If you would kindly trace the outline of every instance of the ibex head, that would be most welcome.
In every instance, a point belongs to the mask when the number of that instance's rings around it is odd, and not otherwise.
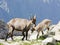
[[[32,20],[32,23],[35,24],[36,27],[36,15],[33,16],[32,17],[31,15],[30,20]]]

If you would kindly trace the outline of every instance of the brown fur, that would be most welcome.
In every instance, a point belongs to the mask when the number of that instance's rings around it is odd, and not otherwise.
[[[35,30],[38,32],[37,37],[38,39],[39,33],[41,30],[42,34],[44,34],[43,31],[44,29],[48,29],[49,31],[49,25],[51,24],[51,20],[47,19],[44,19],[43,21],[39,23],[35,28],[34,26],[32,30],[34,31]]]
[[[26,39],[27,41],[28,32],[32,24],[35,24],[36,26],[36,18],[35,17],[30,20],[18,18],[15,18],[11,20],[7,23],[9,28],[9,33],[7,35],[5,40],[7,40],[8,35],[12,34],[11,35],[12,41],[13,39],[13,32],[14,30],[21,31],[22,31],[23,38],[21,39],[24,40],[25,36],[24,32],[26,32]]]

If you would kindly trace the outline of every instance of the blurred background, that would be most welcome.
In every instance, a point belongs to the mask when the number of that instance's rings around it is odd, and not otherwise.
[[[44,19],[49,18],[47,19],[51,19],[53,24],[59,23],[57,22],[60,21],[60,0],[0,0],[0,19],[5,20],[3,21],[7,22],[13,18],[24,18],[29,19],[30,16],[35,15],[37,16],[37,23],[36,21],[37,24]]]

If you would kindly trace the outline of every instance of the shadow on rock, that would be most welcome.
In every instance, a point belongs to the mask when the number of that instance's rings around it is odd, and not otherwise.
[[[0,20],[0,39],[4,39],[6,36],[8,32],[8,28],[6,23],[4,21]]]

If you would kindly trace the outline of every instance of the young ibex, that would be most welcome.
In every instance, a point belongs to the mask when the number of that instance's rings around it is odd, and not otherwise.
[[[37,25],[37,26],[32,28],[32,31],[36,30],[38,32],[37,37],[38,39],[39,33],[41,30],[42,34],[44,34],[43,31],[44,29],[48,29],[49,31],[49,25],[51,24],[51,20],[47,19],[44,19],[44,20]]]

